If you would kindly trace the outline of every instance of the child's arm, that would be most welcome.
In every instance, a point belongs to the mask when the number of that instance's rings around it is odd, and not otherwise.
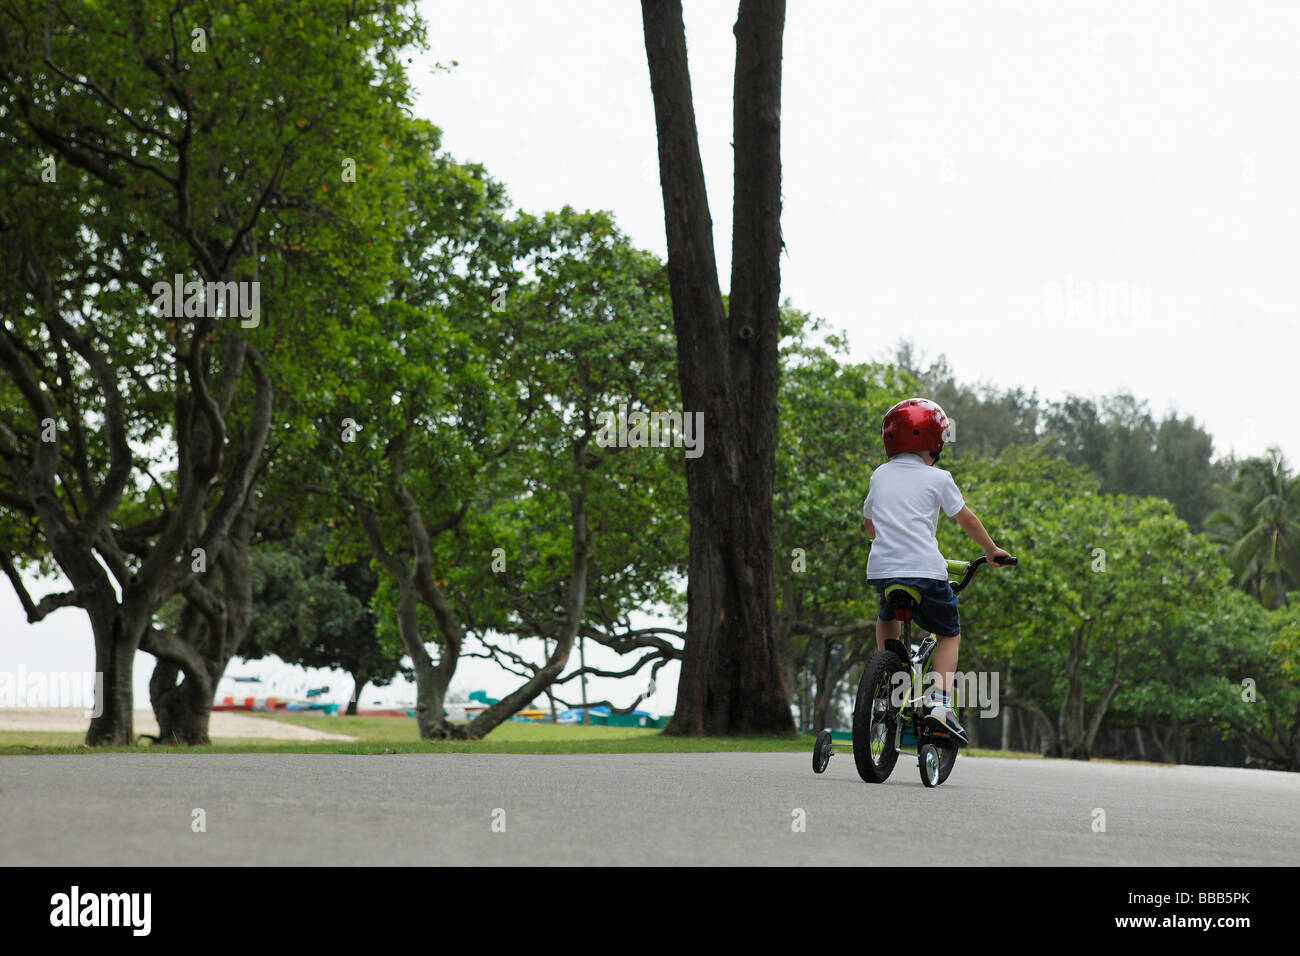
[[[961,529],[984,549],[989,565],[996,567],[1000,566],[994,558],[1003,556],[1010,557],[1009,553],[997,547],[976,515],[972,512],[968,506],[964,506],[960,512],[953,516]]]
[[[868,536],[871,540],[875,540],[876,534],[873,522],[869,518],[864,518],[864,527]]]

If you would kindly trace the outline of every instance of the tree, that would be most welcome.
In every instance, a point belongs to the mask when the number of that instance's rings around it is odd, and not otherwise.
[[[1239,465],[1237,478],[1228,486],[1215,489],[1213,495],[1219,506],[1208,518],[1210,536],[1223,547],[1226,558],[1234,573],[1234,583],[1250,593],[1265,606],[1272,607],[1288,604],[1288,591],[1300,587],[1300,476],[1293,475],[1279,449],[1272,448],[1265,458],[1248,459]]]
[[[195,12],[149,0],[140,4],[58,7],[27,1],[5,7],[0,55],[3,204],[0,208],[5,324],[0,340],[0,362],[13,385],[0,412],[0,454],[6,465],[3,506],[40,526],[38,550],[21,553],[4,541],[0,559],[32,622],[66,605],[83,608],[91,622],[105,705],[88,730],[87,744],[123,744],[132,741],[132,665],[137,648],[160,658],[154,686],[163,706],[164,735],[203,743],[212,682],[239,645],[249,609],[245,556],[257,516],[255,487],[275,415],[276,392],[305,381],[309,355],[329,329],[299,319],[330,312],[384,275],[394,162],[383,141],[410,98],[398,52],[422,36],[420,24],[403,5],[388,5],[362,14],[303,3],[263,11]],[[23,585],[20,568],[50,559],[71,581],[70,591],[34,600]],[[276,292],[256,315],[215,305],[241,282],[245,307],[264,276],[276,275]],[[190,606],[173,631],[153,627],[154,614],[177,592]],[[184,311],[159,314],[175,298],[159,290],[182,275]],[[364,171],[352,190],[338,188],[343,155]],[[57,186],[37,179],[43,163],[57,171]]]
[[[899,369],[918,380],[918,393],[937,402],[957,425],[956,441],[945,450],[945,457],[953,461],[967,457],[993,457],[1010,446],[1029,447],[1038,441],[1040,405],[1035,393],[1027,394],[1020,388],[1002,390],[988,383],[975,387],[957,381],[945,356],[941,355],[926,367],[921,367],[922,359],[913,343],[904,340],[896,350],[895,363]]]
[[[1198,595],[1213,592],[1223,570],[1214,548],[1203,536],[1193,536],[1168,503],[1158,498],[1098,494],[1094,480],[1080,469],[1033,452],[1014,451],[995,461],[969,460],[953,472],[960,488],[1000,545],[1021,558],[1015,571],[984,574],[962,598],[963,668],[1002,672],[1002,701],[1034,715],[1048,754],[1086,760],[1118,694],[1152,680],[1160,667],[1183,669],[1177,680],[1161,677],[1170,687],[1189,688],[1197,676],[1213,673],[1207,653],[1194,641]],[[939,530],[944,554],[960,553],[962,535],[948,523]]]
[[[1247,750],[1269,762],[1277,756],[1266,743],[1270,721],[1252,719],[1265,713],[1276,719],[1273,704],[1286,696],[1275,665],[1270,661],[1265,613],[1249,596],[1230,587],[1227,568],[1213,551],[1206,549],[1204,563],[1207,573],[1195,592],[1189,593],[1182,612],[1153,639],[1135,647],[1133,680],[1116,695],[1109,720],[1119,727],[1133,727],[1140,748],[1169,763],[1186,762],[1192,737],[1232,734]]]
[[[606,214],[563,211],[542,217],[520,216],[516,225],[532,279],[512,290],[508,307],[496,316],[499,338],[509,345],[508,373],[529,413],[527,426],[518,430],[501,483],[494,488],[496,532],[508,560],[503,571],[487,576],[502,613],[489,630],[516,639],[543,638],[547,661],[566,661],[577,641],[593,641],[636,659],[616,672],[582,665],[554,676],[550,693],[586,676],[633,677],[649,666],[649,682],[669,662],[680,658],[678,628],[633,623],[631,615],[678,604],[678,587],[686,556],[684,465],[694,453],[686,439],[703,440],[692,421],[675,422],[672,410],[680,406],[673,362],[671,317],[665,269],[658,259],[631,246]],[[477,638],[496,660],[528,680],[533,693],[547,685],[534,682],[538,667],[510,651],[480,623]],[[583,565],[573,561],[574,509],[580,506],[588,536]],[[570,613],[573,589],[579,581],[586,595],[579,615]],[[499,714],[491,707],[471,727],[490,727]],[[641,696],[628,706],[601,701],[615,712],[632,711]]]
[[[358,553],[363,547],[383,572],[377,596],[382,637],[389,633],[411,658],[417,690],[416,716],[422,738],[481,737],[555,684],[579,675],[562,676],[577,638],[605,639],[619,651],[647,650],[631,671],[676,657],[669,630],[626,628],[629,607],[663,591],[665,578],[677,572],[674,482],[682,452],[610,446],[601,439],[620,402],[662,409],[675,406],[663,264],[629,245],[607,214],[565,210],[542,217],[503,215],[504,195],[487,180],[454,211],[415,177],[408,200],[420,210],[399,245],[397,275],[389,295],[372,305],[353,342],[355,362],[344,372],[343,401],[328,417],[353,419],[359,428],[345,440],[321,423],[318,453],[301,461],[305,486],[319,494],[322,516],[338,511]],[[465,727],[443,718],[444,696],[472,640],[523,680]],[[546,654],[540,666],[499,637],[542,639]],[[627,513],[662,491],[664,515]],[[480,222],[474,229],[445,229],[443,218]]]
[[[371,604],[379,578],[367,559],[359,559],[344,563],[331,563],[329,553],[331,530],[323,525],[288,542],[255,548],[252,554],[253,613],[248,635],[240,649],[241,658],[252,659],[273,654],[285,662],[307,668],[340,668],[353,677],[353,690],[346,712],[354,716],[363,688],[369,683],[385,685],[403,672],[400,653],[380,641]]]
[[[1227,676],[1231,686],[1231,708],[1225,718],[1229,728],[1241,735],[1252,760],[1268,768],[1292,771],[1300,770],[1300,656],[1300,604],[1293,602],[1263,613],[1262,626],[1240,628],[1233,632],[1241,644],[1238,664]]]
[[[1191,417],[1183,418],[1171,413],[1159,423],[1155,443],[1156,465],[1155,487],[1151,491],[1173,503],[1177,514],[1185,520],[1194,534],[1204,530],[1205,519],[1211,508],[1210,490],[1221,475],[1221,467],[1213,462],[1213,439]]]
[[[1171,412],[1157,424],[1145,402],[1125,393],[1104,397],[1101,401],[1071,395],[1058,402],[1041,403],[1035,394],[982,383],[978,388],[957,381],[945,355],[926,365],[914,344],[905,340],[897,346],[895,360],[899,368],[919,378],[922,393],[938,402],[957,423],[957,440],[946,453],[953,462],[968,457],[994,457],[1010,446],[1028,448],[1044,440],[1050,449],[1073,463],[1084,465],[1100,479],[1102,492],[1159,496],[1169,500],[1194,533],[1202,530],[1210,506],[1209,489],[1230,474],[1231,462],[1213,461],[1213,438],[1191,418]]]
[[[690,533],[687,630],[676,708],[668,734],[791,734],[793,725],[777,635],[772,500],[775,469],[779,372],[780,140],[781,64],[785,6],[783,0],[741,0],[737,19],[733,133],[734,161],[731,289],[725,305],[720,292],[710,216],[695,121],[680,0],[642,0],[643,27],[655,114],[679,380],[684,411],[703,413],[707,431],[703,454],[686,465]]]

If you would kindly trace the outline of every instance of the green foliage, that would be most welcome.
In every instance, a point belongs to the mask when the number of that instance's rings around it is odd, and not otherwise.
[[[1028,447],[1037,441],[1041,412],[1036,394],[1027,394],[1021,389],[1001,389],[989,384],[974,386],[957,382],[953,371],[943,355],[925,368],[921,367],[921,357],[913,343],[904,342],[898,347],[895,364],[918,381],[916,393],[935,400],[957,425],[955,442],[944,451],[945,458],[953,461],[969,457],[994,457],[1010,446]]]
[[[794,684],[791,688],[805,710],[818,702],[811,694],[827,702],[840,678],[873,643],[875,597],[864,581],[869,541],[862,526],[860,508],[868,489],[871,469],[884,458],[879,426],[888,408],[917,389],[917,382],[908,372],[881,364],[848,364],[845,340],[824,328],[821,322],[787,305],[782,312],[782,377],[779,395],[774,514],[779,619]],[[805,723],[821,716],[807,711],[801,715]]]
[[[410,553],[411,525],[393,500],[399,483],[411,494],[430,533],[433,586],[444,595],[459,627],[487,643],[496,635],[555,638],[571,588],[575,501],[583,509],[592,557],[586,583],[585,618],[595,627],[627,627],[629,615],[677,600],[685,549],[682,449],[601,447],[595,440],[601,416],[619,407],[647,411],[679,408],[666,277],[661,262],[630,245],[607,214],[565,210],[540,216],[505,214],[503,191],[477,170],[426,152],[408,199],[414,208],[400,252],[392,294],[356,316],[348,332],[352,363],[342,369],[337,403],[317,415],[318,447],[297,462],[296,480],[328,490],[315,505],[321,516],[337,512],[352,554],[370,550],[358,522],[362,511],[374,513],[380,546],[397,557]],[[401,646],[395,623],[397,583],[385,572],[372,602],[382,642],[394,652]],[[424,601],[416,612],[421,639],[448,649],[438,620]],[[360,426],[348,441],[339,427],[347,418]]]
[[[620,404],[630,413],[680,410],[666,274],[657,259],[631,246],[606,213],[578,213],[568,208],[540,217],[521,214],[510,226],[520,259],[502,311],[493,314],[496,372],[511,383],[518,412],[508,455],[493,487],[494,544],[506,554],[506,571],[493,573],[482,559],[472,587],[500,597],[502,615],[491,623],[496,629],[519,636],[552,636],[561,622],[571,575],[574,496],[581,497],[593,553],[587,581],[586,618],[601,628],[628,628],[630,614],[677,601],[686,556],[683,448],[602,446],[597,439],[603,415],[618,416]]]
[[[869,542],[862,527],[861,504],[867,494],[871,470],[884,459],[879,426],[888,408],[917,388],[917,381],[906,372],[887,365],[845,363],[846,345],[833,335],[825,335],[820,324],[787,306],[785,319],[790,336],[783,350],[784,364],[780,396],[775,505],[776,565],[784,615],[825,625],[845,624],[874,614],[874,597],[865,586],[865,569]],[[795,570],[795,549],[803,549],[802,570]]]
[[[268,544],[253,550],[251,563],[254,611],[248,634],[240,648],[240,657],[253,659],[272,654],[291,664],[312,668],[335,668],[344,670],[362,683],[386,684],[403,671],[400,664],[401,654],[380,645],[370,604],[379,578],[368,561],[358,560],[343,564],[331,564],[329,552],[330,532],[326,526],[298,536],[282,544]]]
[[[1300,475],[1293,474],[1279,449],[1271,449],[1267,457],[1249,459],[1239,464],[1237,476],[1229,486],[1215,490],[1214,497],[1219,506],[1208,518],[1209,535],[1224,548],[1225,557],[1232,569],[1234,583],[1266,606],[1274,607],[1287,603],[1287,593],[1300,587]]]
[[[1101,492],[1164,497],[1195,532],[1201,530],[1210,505],[1210,488],[1224,480],[1229,464],[1212,460],[1212,437],[1192,419],[1172,413],[1157,423],[1147,403],[1123,392],[1100,400],[1071,395],[1058,402],[1043,403],[1032,393],[985,384],[974,386],[958,382],[944,355],[923,368],[916,347],[907,341],[898,346],[896,364],[920,379],[922,392],[939,403],[957,424],[957,441],[944,455],[954,461],[970,457],[992,457],[1011,447],[1027,448],[1044,441],[1054,453],[1075,464],[1084,466],[1099,479]]]
[[[1300,771],[1300,683],[1297,668],[1300,663],[1300,607],[1294,604],[1267,611],[1243,593],[1233,591],[1223,605],[1217,625],[1222,634],[1220,640],[1231,645],[1232,654],[1215,689],[1221,704],[1215,715],[1224,735],[1234,735],[1244,742],[1252,761],[1269,768]]]
[[[971,508],[980,514],[996,541],[1021,559],[1015,570],[985,571],[962,597],[963,657],[1000,672],[1011,698],[1034,703],[1066,733],[1073,688],[1080,694],[1087,720],[1104,705],[1112,723],[1122,726],[1177,721],[1181,726],[1224,729],[1240,718],[1240,680],[1252,671],[1280,674],[1280,662],[1264,668],[1259,652],[1262,628],[1257,607],[1230,588],[1229,573],[1212,542],[1203,535],[1193,535],[1165,500],[1100,494],[1091,475],[1041,452],[1015,451],[995,461],[964,460],[953,472]],[[939,538],[945,555],[966,546],[953,526],[944,524]]]
[[[173,504],[185,480],[175,469],[198,453],[178,445],[203,439],[177,407],[191,396],[200,378],[213,389],[224,373],[233,375],[229,395],[219,395],[231,449],[243,442],[252,405],[247,354],[232,344],[248,338],[275,383],[277,420],[268,462],[309,440],[300,411],[331,392],[328,376],[342,354],[349,305],[382,288],[402,213],[403,158],[390,139],[410,101],[401,50],[423,40],[423,28],[408,3],[363,11],[339,2],[178,6],[148,1],[134,4],[10,4],[0,16],[0,243],[0,307],[7,317],[6,332],[23,345],[38,383],[55,403],[64,456],[60,486],[67,512],[84,515],[107,470],[106,421],[112,419],[127,433],[134,468],[114,519],[120,529],[157,516]],[[155,282],[171,282],[177,273],[186,281],[244,279],[262,283],[260,325],[246,329],[233,317],[160,316],[153,307]],[[83,358],[51,333],[50,315],[65,317],[115,372],[122,405],[115,407]],[[35,442],[33,417],[8,381],[0,384],[0,409],[25,443]],[[46,538],[6,529],[5,544],[18,540],[23,561],[43,560]],[[356,182],[344,182],[344,160],[356,164]],[[42,181],[43,162],[52,159],[55,180]]]

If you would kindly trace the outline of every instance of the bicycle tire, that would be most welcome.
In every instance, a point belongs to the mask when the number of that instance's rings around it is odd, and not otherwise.
[[[894,769],[899,753],[895,743],[894,722],[898,718],[894,708],[886,707],[885,730],[877,752],[873,754],[871,747],[872,733],[879,721],[873,723],[874,701],[883,698],[887,703],[894,674],[904,671],[902,661],[891,650],[879,651],[870,659],[860,681],[853,716],[853,749],[855,764],[860,777],[867,783],[884,783]]]
[[[942,751],[932,743],[925,743],[918,750],[918,766],[923,787],[930,788],[938,787],[942,782],[941,773]],[[930,775],[932,770],[935,775],[932,781]]]
[[[940,747],[940,768],[938,780],[938,784],[942,784],[947,779],[953,768],[957,759],[958,753],[958,747]]]
[[[816,740],[813,752],[813,771],[820,774],[826,771],[832,752],[833,746],[831,732],[825,728],[819,734]]]

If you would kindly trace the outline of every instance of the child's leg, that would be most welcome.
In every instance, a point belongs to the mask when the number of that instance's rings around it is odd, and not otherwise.
[[[900,631],[901,623],[895,619],[887,621],[876,618],[876,643],[878,651],[885,649],[885,640],[898,638]]]
[[[960,633],[950,636],[937,638],[938,645],[934,652],[930,671],[926,676],[927,720],[932,725],[938,725],[957,738],[959,744],[968,743],[966,731],[957,721],[952,698],[952,693],[958,656]]]
[[[931,673],[935,677],[937,688],[947,695],[951,688],[957,666],[960,640],[960,633],[947,637],[937,637],[938,644],[932,660]]]

